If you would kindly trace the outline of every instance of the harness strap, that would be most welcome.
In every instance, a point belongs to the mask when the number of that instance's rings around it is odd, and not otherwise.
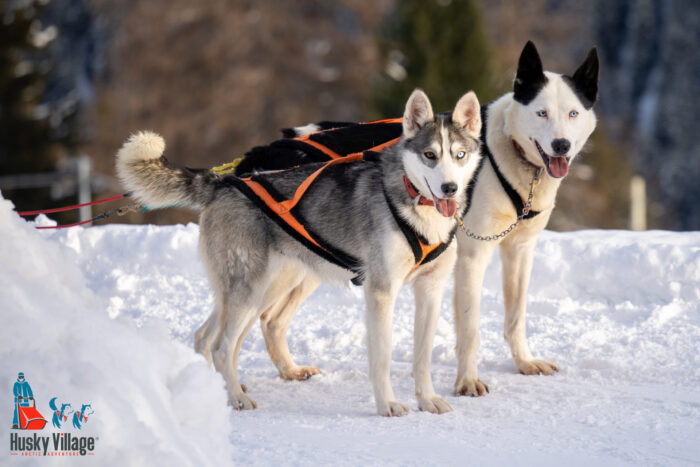
[[[496,175],[502,187],[510,199],[518,217],[522,216],[525,219],[529,219],[534,217],[541,212],[532,210],[526,213],[525,212],[525,206],[519,194],[512,186],[503,175],[496,163],[491,153],[487,148],[486,154]]]
[[[311,251],[331,263],[355,273],[356,277],[352,279],[353,283],[360,285],[362,279],[363,265],[360,260],[336,248],[309,229],[305,227],[306,222],[299,214],[292,211],[281,213],[273,208],[279,202],[260,181],[240,178],[234,176],[225,178],[224,182],[232,185],[248,198],[252,202],[270,219],[291,236]]]
[[[384,196],[392,214],[399,228],[408,242],[414,256],[415,263],[411,270],[412,271],[419,267],[420,265],[425,264],[437,258],[449,245],[457,229],[453,229],[447,242],[440,242],[432,245],[421,235],[412,228],[408,222],[404,220],[390,199],[385,189]]]
[[[393,118],[368,122],[361,122],[351,127],[331,128],[322,128],[317,131],[301,136],[292,139],[309,145],[320,151],[332,160],[347,157],[357,156],[368,150],[379,152],[399,141],[402,131],[402,118]],[[367,141],[352,132],[354,127],[361,131],[365,126],[373,125],[378,133],[364,138],[372,138]],[[375,145],[377,138],[383,142]],[[390,136],[397,135],[391,139]]]
[[[363,153],[359,153],[334,159],[326,163],[306,178],[297,189],[292,199],[277,203],[276,206],[270,206],[274,209],[279,210],[280,215],[287,212],[296,206],[310,186],[323,171],[330,166],[334,164],[358,161],[363,159]]]
[[[311,236],[305,228],[288,210],[292,208],[287,208],[283,205],[289,201],[277,202],[259,182],[249,179],[241,179],[264,203],[296,231],[313,244],[319,248],[322,248],[320,244]]]
[[[331,149],[327,146],[310,138],[312,136],[316,133],[309,134],[302,137],[294,138],[294,140],[302,142],[314,147],[324,153],[332,160],[358,156],[362,156],[365,151],[360,151],[344,155],[339,154]],[[381,152],[382,150],[395,144],[401,139],[397,137],[383,143],[372,147],[366,150],[371,151]]]
[[[357,285],[361,284],[363,268],[360,260],[334,247],[318,235],[307,229],[305,221],[294,209],[312,184],[326,169],[332,165],[357,161],[363,159],[363,153],[331,160],[324,164],[305,179],[297,188],[291,199],[285,199],[259,174],[244,178],[230,177],[226,179],[258,206],[267,216],[278,224],[282,229],[309,249],[328,261],[357,274],[351,281]]]
[[[481,133],[482,147],[482,152],[488,159],[502,187],[507,195],[510,199],[516,212],[517,217],[522,216],[523,219],[529,219],[534,217],[541,212],[532,210],[528,212],[525,212],[525,205],[521,197],[501,172],[488,146],[486,138],[486,111],[489,106],[482,106],[481,111],[482,122],[484,122]]]
[[[300,141],[312,146],[326,154],[330,159],[335,160],[343,157],[337,153],[326,146],[315,141],[308,137],[312,135],[306,135],[302,137],[294,138],[295,140]]]

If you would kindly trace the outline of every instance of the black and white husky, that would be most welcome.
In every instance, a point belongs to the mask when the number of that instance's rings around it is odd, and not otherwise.
[[[215,296],[217,310],[197,335],[197,344],[225,379],[231,404],[238,409],[251,409],[257,406],[239,383],[237,361],[243,339],[260,316],[305,282],[313,287],[320,281],[345,282],[350,279],[364,280],[370,373],[378,414],[390,416],[406,415],[408,408],[396,400],[390,383],[391,323],[395,297],[403,283],[413,282],[416,298],[414,376],[419,409],[435,413],[451,411],[450,405],[435,394],[430,375],[430,355],[445,282],[454,268],[457,247],[451,240],[455,231],[457,206],[466,206],[467,187],[480,162],[480,108],[476,96],[470,91],[459,100],[452,115],[434,115],[426,94],[416,89],[406,103],[402,139],[373,162],[353,162],[330,165],[313,181],[294,209],[326,244],[357,259],[358,267],[351,272],[314,253],[269,216],[241,190],[241,178],[217,176],[208,171],[193,171],[172,166],[164,157],[164,140],[153,133],[140,133],[131,137],[117,154],[117,171],[123,183],[139,201],[152,206],[180,203],[202,210],[200,221],[200,250]],[[259,174],[257,181],[289,200],[303,182],[321,166],[309,164],[295,169]],[[433,261],[417,265],[415,250],[407,240],[413,234],[425,243],[447,245]]]
[[[547,224],[555,204],[557,191],[573,160],[581,150],[596,126],[593,104],[597,101],[599,64],[596,49],[592,49],[585,60],[571,76],[544,71],[539,55],[533,43],[528,41],[521,54],[512,92],[505,95],[483,108],[482,150],[485,156],[475,181],[470,208],[463,220],[471,235],[458,232],[458,258],[455,270],[455,291],[454,298],[458,369],[454,390],[456,394],[478,396],[488,393],[488,386],[479,379],[477,368],[477,352],[479,344],[479,322],[481,291],[485,272],[496,247],[500,247],[505,308],[504,337],[509,344],[516,367],[523,374],[551,374],[559,370],[553,363],[534,358],[527,343],[525,320],[528,289],[537,237]],[[531,211],[522,213],[532,186]],[[516,220],[516,216],[524,217],[508,234],[501,236]],[[482,237],[497,237],[488,241]],[[543,170],[541,178],[533,182]]]
[[[533,358],[526,339],[525,314],[534,249],[538,235],[546,226],[555,204],[556,193],[573,160],[581,150],[596,126],[593,106],[597,99],[599,66],[596,48],[592,49],[585,60],[571,76],[544,71],[539,55],[533,43],[528,41],[521,54],[512,92],[483,107],[481,140],[483,156],[469,191],[468,210],[463,220],[469,233],[457,232],[458,256],[455,272],[454,310],[456,331],[458,368],[454,391],[458,395],[482,396],[488,392],[488,386],[479,379],[477,368],[477,352],[479,345],[479,322],[481,291],[485,272],[495,249],[499,246],[502,261],[505,310],[504,337],[510,345],[516,367],[520,373],[550,375],[559,370],[555,364]],[[296,365],[290,355],[286,340],[286,329],[297,307],[315,288],[313,281],[309,280],[302,283],[280,302],[266,310],[262,317],[262,327],[270,356],[284,379],[304,379],[318,372],[316,368]],[[297,128],[297,133],[318,130],[320,125],[309,125]]]

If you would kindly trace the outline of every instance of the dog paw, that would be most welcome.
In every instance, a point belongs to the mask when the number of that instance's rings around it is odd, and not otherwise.
[[[257,408],[257,404],[254,400],[243,393],[232,395],[231,394],[229,402],[232,407],[236,410],[251,410]]]
[[[409,413],[409,409],[407,406],[396,401],[388,401],[382,405],[382,407],[378,408],[379,415],[390,417],[395,417],[404,416]]]
[[[558,367],[555,364],[541,360],[519,360],[521,361],[516,361],[516,365],[520,373],[526,375],[551,375],[559,371]]]
[[[435,396],[430,398],[418,398],[418,406],[421,411],[426,411],[435,414],[441,414],[453,411],[453,409],[449,403],[440,397]]]
[[[482,381],[478,378],[474,379],[458,379],[456,383],[455,382],[454,393],[456,395],[469,396],[476,397],[483,396],[489,393],[489,388],[487,384]]]
[[[298,366],[286,371],[281,375],[282,379],[289,381],[302,381],[307,380],[314,375],[321,374],[321,370],[315,367],[309,366]]]

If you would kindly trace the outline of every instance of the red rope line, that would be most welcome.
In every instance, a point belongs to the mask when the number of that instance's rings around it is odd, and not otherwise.
[[[18,214],[21,216],[27,216],[32,215],[52,213],[66,211],[80,208],[82,207],[94,205],[112,201],[122,199],[128,196],[127,194],[123,194],[112,197],[87,203],[65,207],[42,210],[19,212]],[[91,221],[84,221],[81,223],[73,224],[65,227],[80,225]],[[52,228],[50,227],[37,227],[40,228]]]

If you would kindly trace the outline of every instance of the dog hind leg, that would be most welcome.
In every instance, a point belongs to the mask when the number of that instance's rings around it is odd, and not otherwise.
[[[236,410],[244,410],[257,408],[257,403],[246,394],[238,379],[238,358],[242,342],[258,316],[260,307],[254,303],[242,304],[233,297],[229,297],[225,302],[224,312],[225,316],[221,334],[216,345],[217,348],[213,355],[213,360],[216,370],[222,374],[226,383],[229,396],[229,402]]]
[[[312,376],[321,372],[318,368],[311,366],[299,366],[292,360],[287,340],[287,330],[290,323],[299,306],[318,286],[320,280],[310,275],[306,275],[288,294],[284,295],[274,304],[263,313],[260,320],[263,334],[268,352],[282,379],[289,380],[307,380]]]
[[[219,327],[217,326],[222,308],[221,304],[217,304],[209,317],[196,332],[194,341],[195,351],[203,355],[210,367],[213,365],[212,359],[213,345],[215,341],[219,336]]]
[[[225,288],[215,288],[215,292],[220,292],[222,306],[218,324],[219,333],[214,343],[213,361],[216,370],[222,374],[226,383],[229,395],[229,402],[235,409],[244,410],[257,408],[256,402],[245,394],[246,390],[239,382],[238,373],[238,357],[244,339],[265,308],[265,301],[269,294],[269,288],[275,276],[271,271],[276,271],[280,264],[269,256],[261,253],[255,262],[245,262],[229,256],[229,275]]]

